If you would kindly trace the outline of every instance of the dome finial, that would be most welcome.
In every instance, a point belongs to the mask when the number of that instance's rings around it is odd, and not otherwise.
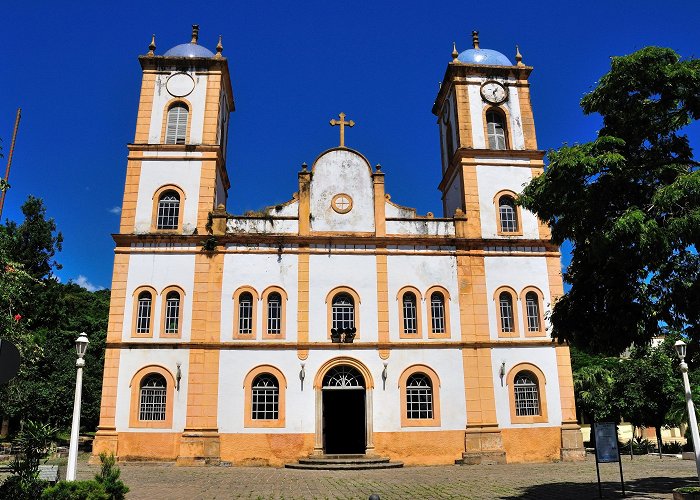
[[[473,48],[475,49],[479,49],[479,32],[475,30],[471,32],[473,33],[472,34]]]
[[[193,23],[192,28],[192,38],[190,43],[195,44],[199,43],[198,42],[199,25]]]
[[[147,54],[147,55],[152,56],[154,55],[154,52],[156,48],[155,39],[155,34],[152,34],[152,39],[149,45],[149,51]]]
[[[516,66],[525,66],[523,62],[522,61],[522,56],[519,50],[519,46],[517,44],[516,46],[516,53],[515,57],[516,61]]]
[[[222,35],[219,35],[219,39],[216,48],[216,56],[214,56],[218,58],[222,57],[223,46],[222,43]]]
[[[456,62],[459,54],[456,48],[456,42],[453,42],[453,49],[452,54],[453,62]]]

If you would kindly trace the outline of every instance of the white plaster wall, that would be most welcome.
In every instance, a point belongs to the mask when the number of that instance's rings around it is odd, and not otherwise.
[[[194,90],[188,95],[182,98],[190,103],[190,113],[192,114],[187,142],[189,144],[201,144],[203,128],[207,81],[207,76],[193,71],[186,71],[194,80],[195,84]],[[175,98],[166,91],[166,83],[169,77],[180,70],[164,74],[157,75],[156,80],[149,132],[149,144],[156,144],[164,142],[162,135],[164,119],[164,113],[167,113],[166,105]]]
[[[525,330],[524,325],[524,305],[520,300],[520,294],[525,287],[532,286],[536,287],[543,293],[543,314],[546,319],[551,305],[546,261],[546,257],[512,256],[494,256],[484,258],[490,336],[493,340],[498,338],[498,318],[497,305],[493,295],[500,286],[509,286],[515,290],[518,295],[517,299],[514,303],[514,307],[517,308],[518,322],[518,331],[523,338]],[[550,331],[549,322],[545,320],[546,332]]]
[[[227,219],[227,233],[233,233],[264,234],[269,233],[276,234],[285,233],[298,234],[298,220],[278,219],[261,219],[239,218]]]
[[[277,210],[277,205],[271,207],[268,211],[269,214],[273,216],[298,217],[298,212],[299,202],[296,200],[280,205],[280,210]]]
[[[562,422],[561,403],[555,349],[551,347],[530,347],[524,346],[509,348],[492,348],[491,353],[497,420],[500,427],[505,428],[560,426]],[[513,389],[506,384],[507,376],[511,369],[519,363],[529,363],[538,367],[544,374],[546,381],[545,385],[548,421],[543,423],[521,424],[515,424],[511,423],[509,391]],[[502,386],[499,372],[503,362],[505,365],[505,374]]]
[[[201,161],[197,160],[183,161],[147,161],[142,162],[135,218],[134,232],[138,234],[150,232],[154,217],[154,198],[156,191],[164,185],[173,184],[181,188],[184,192],[184,201],[183,228],[183,234],[191,234],[196,227],[201,170]]]
[[[510,136],[513,150],[521,150],[525,149],[524,140],[524,136],[522,124],[518,90],[516,86],[508,84],[509,98],[504,104],[508,111],[510,119],[507,132]]]
[[[454,223],[450,221],[439,221],[428,219],[409,219],[411,220],[389,221],[386,222],[386,234],[416,235],[449,236],[455,235],[454,227]]]
[[[122,335],[122,339],[126,341],[132,338],[132,334],[134,299],[134,291],[141,286],[150,286],[156,289],[158,294],[154,299],[152,313],[153,337],[149,339],[142,339],[149,342],[172,341],[172,338],[160,339],[160,325],[164,298],[161,294],[166,287],[176,285],[183,289],[185,295],[181,299],[182,316],[181,331],[181,340],[185,342],[189,341],[191,336],[191,318],[194,282],[195,256],[186,254],[142,253],[130,255],[126,289],[126,296],[124,308],[124,321]]]
[[[499,238],[512,239],[514,236],[499,236],[497,230],[496,207],[494,203],[494,196],[502,190],[510,190],[517,194],[521,192],[526,184],[531,180],[532,176],[530,168],[499,165],[478,165],[476,169],[480,208],[480,214],[482,234],[483,238]],[[521,208],[521,222],[523,229],[522,238],[539,239],[539,232],[537,218],[533,213]]]
[[[300,379],[301,362],[296,355],[296,350],[278,351],[234,350],[222,351],[220,359],[219,400],[218,426],[221,433],[315,433],[315,420],[316,396],[313,384],[321,366],[327,361],[339,356],[354,358],[364,364],[371,373],[374,387],[371,393],[373,405],[373,432],[421,431],[435,429],[430,427],[401,428],[400,417],[402,412],[398,382],[401,373],[407,368],[416,364],[425,364],[434,370],[440,379],[441,425],[440,429],[457,430],[465,428],[466,415],[465,396],[461,353],[457,350],[419,350],[395,351],[388,362],[386,386],[382,381],[383,362],[375,351],[342,349],[342,352],[323,351],[311,351],[304,363],[305,376],[303,392]],[[244,428],[244,379],[251,370],[261,364],[272,365],[283,373],[286,379],[286,426],[282,428]]]
[[[240,286],[250,286],[256,290],[261,300],[263,291],[270,286],[277,286],[285,290],[288,299],[286,305],[286,328],[285,341],[293,342],[297,339],[298,277],[298,257],[294,254],[226,254],[224,259],[222,293],[221,302],[221,342],[233,342],[233,323],[234,313],[233,294]],[[263,326],[262,321],[264,304],[260,299],[257,304],[256,327],[255,331],[257,340],[262,339]]]
[[[349,255],[335,254],[331,253],[322,255],[310,255],[309,264],[309,341],[314,342],[329,342],[328,337],[330,330],[328,323],[328,306],[325,299],[331,290],[340,286],[352,288],[360,297],[360,304],[355,304],[356,310],[359,306],[360,313],[359,338],[354,342],[374,342],[378,341],[377,326],[377,294],[376,257],[372,255]]]
[[[353,151],[345,150],[332,150],[320,157],[314,165],[310,191],[311,225],[312,230],[317,231],[374,232],[374,215],[373,186],[370,167],[362,157]],[[336,213],[331,207],[331,201],[336,194],[344,193],[350,195],[353,200],[353,207],[351,211],[345,214]]]
[[[456,261],[454,256],[389,255],[387,259],[389,304],[389,328],[391,341],[401,342],[399,318],[401,305],[397,296],[399,290],[405,286],[414,286],[420,291],[423,299],[420,304],[422,320],[422,338],[427,340],[429,329],[429,312],[430,304],[429,297],[424,296],[430,287],[438,285],[444,287],[449,293],[449,319],[451,339],[461,339],[460,329]]]
[[[461,181],[459,176],[454,176],[450,185],[445,195],[444,200],[445,212],[442,216],[447,217],[453,217],[457,208],[461,208],[463,206],[462,193],[460,186]]]
[[[390,218],[415,218],[416,214],[415,209],[410,208],[399,205],[387,200],[385,204],[385,217]]]
[[[475,82],[471,82],[467,85],[472,131],[473,143],[475,149],[488,149],[488,145],[484,133],[483,112],[484,104],[480,93],[481,85],[485,79],[482,79]]]
[[[185,426],[188,384],[189,362],[189,349],[121,349],[120,354],[116,406],[116,431],[121,432],[136,429],[140,432],[162,432],[166,431],[182,432]],[[155,428],[130,428],[129,423],[131,396],[131,383],[134,376],[139,370],[147,366],[156,365],[167,369],[175,381],[178,363],[180,363],[182,376],[180,383],[180,391],[174,390],[173,413],[173,425],[171,429]]]

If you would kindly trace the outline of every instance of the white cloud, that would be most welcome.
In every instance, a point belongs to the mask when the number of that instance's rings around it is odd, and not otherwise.
[[[110,209],[109,210],[110,213],[115,214],[119,214],[121,211],[121,207],[117,206],[115,206]]]
[[[79,275],[76,279],[71,281],[79,286],[91,292],[105,289],[101,286],[95,286],[94,284],[90,283],[88,279],[84,275]]]

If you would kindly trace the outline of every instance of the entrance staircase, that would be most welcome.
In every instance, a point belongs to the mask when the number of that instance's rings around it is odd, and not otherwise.
[[[387,457],[383,457],[360,454],[337,454],[333,455],[312,455],[307,458],[301,459],[294,463],[285,464],[285,468],[298,469],[325,470],[358,470],[379,469],[400,468],[404,466],[403,462],[393,462]]]

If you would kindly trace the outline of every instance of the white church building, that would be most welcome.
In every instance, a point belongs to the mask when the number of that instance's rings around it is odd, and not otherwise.
[[[298,191],[285,203],[252,215],[231,215],[226,210],[229,175],[226,165],[228,118],[235,108],[228,66],[220,41],[214,52],[198,44],[198,28],[194,26],[192,40],[156,55],[154,41],[139,61],[143,71],[134,142],[129,145],[120,228],[116,244],[100,422],[93,452],[111,451],[121,460],[169,460],[183,465],[220,463],[281,465],[304,457],[348,454],[388,457],[408,464],[489,463],[580,459],[584,455],[576,416],[568,346],[552,343],[546,314],[562,291],[559,250],[550,240],[549,228],[514,203],[523,185],[543,171],[543,152],[537,148],[528,79],[532,70],[517,52],[514,64],[500,52],[480,48],[476,32],[472,49],[452,54],[433,108],[441,136],[443,216],[423,215],[392,200],[384,190],[393,180],[357,151],[344,146],[343,134],[352,123],[339,115],[340,146],[321,152],[314,162],[298,171]]]

